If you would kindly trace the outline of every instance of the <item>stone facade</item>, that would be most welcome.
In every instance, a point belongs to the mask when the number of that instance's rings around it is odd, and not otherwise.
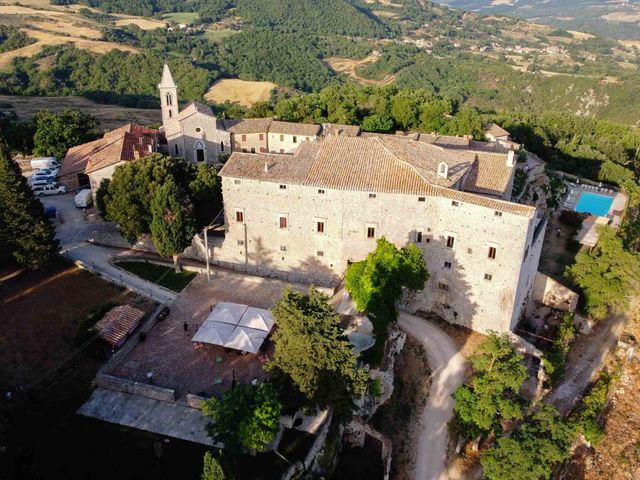
[[[305,276],[307,281],[322,285],[333,285],[340,279],[350,262],[362,260],[375,248],[375,240],[383,236],[401,248],[412,242],[422,249],[431,276],[423,292],[414,295],[410,302],[411,309],[434,310],[451,322],[480,331],[494,330],[505,331],[514,327],[518,320],[535,276],[541,248],[544,228],[536,230],[540,222],[538,218],[502,212],[471,203],[460,203],[456,206],[447,198],[381,193],[371,199],[369,192],[351,191],[295,185],[265,182],[223,176],[222,186],[225,205],[226,234],[223,246],[214,253],[217,260],[237,264],[244,264],[257,273],[267,275],[283,272]],[[495,248],[495,258],[489,258],[489,248]]]

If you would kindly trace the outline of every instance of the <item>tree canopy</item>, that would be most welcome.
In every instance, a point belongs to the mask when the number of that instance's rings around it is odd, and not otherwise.
[[[343,413],[351,408],[353,397],[362,394],[366,388],[367,372],[357,366],[357,356],[341,328],[339,315],[328,302],[328,298],[311,287],[307,294],[289,289],[284,292],[283,296],[275,305],[272,310],[277,326],[273,339],[275,346],[275,352],[273,360],[267,364],[267,370],[272,373],[281,373],[288,377],[305,397],[311,407],[318,406],[322,408],[333,406],[339,413]]]
[[[615,230],[605,225],[598,228],[599,238],[597,246],[590,250],[584,249],[577,254],[575,263],[567,268],[565,274],[579,285],[586,297],[586,308],[589,314],[598,319],[604,318],[610,309],[625,308],[628,304],[629,295],[640,285],[640,257],[635,253],[625,249],[622,238],[618,236]]]
[[[159,188],[171,181],[178,189],[185,204],[194,206],[188,218],[193,218],[197,230],[210,223],[211,217],[222,209],[221,185],[214,166],[205,164],[196,165],[180,159],[175,159],[159,154],[153,154],[147,157],[117,167],[111,180],[102,184],[97,193],[96,203],[104,208],[102,212],[106,219],[119,223],[122,234],[126,239],[132,242],[136,241],[141,235],[152,232],[151,227],[153,216],[151,206]]]
[[[203,458],[203,471],[201,476],[201,480],[225,480],[225,476],[222,467],[218,461],[210,452],[206,452]]]
[[[575,434],[574,430],[565,424],[555,408],[543,402],[538,406],[538,410],[526,420],[519,430],[510,437],[502,437],[497,440],[497,444],[482,454],[481,461],[485,476],[490,480],[517,480],[548,479],[554,466],[568,457]]]
[[[214,397],[203,403],[203,414],[211,421],[208,425],[208,432],[212,439],[223,444],[227,452],[234,454],[261,450],[273,440],[279,428],[279,423],[282,407],[277,398],[277,393],[272,384],[264,382],[256,386],[248,384],[241,384],[223,394],[220,400]]]
[[[505,421],[521,419],[523,415],[522,402],[519,396],[519,391],[527,377],[527,371],[521,354],[516,353],[508,336],[492,333],[478,348],[476,353],[470,359],[474,373],[469,385],[462,385],[455,391],[454,396],[456,403],[454,409],[459,425],[464,433],[471,436],[501,431],[501,422]]]
[[[58,251],[58,242],[55,238],[54,228],[46,218],[42,204],[34,195],[21,171],[19,166],[11,157],[7,146],[0,137],[0,258],[5,260],[11,258],[19,264],[32,269],[41,268],[51,261]]]
[[[63,159],[69,148],[86,142],[94,138],[94,130],[97,125],[95,118],[89,114],[76,110],[66,109],[59,113],[43,111],[38,112],[33,120],[36,128],[33,139],[34,143],[33,154],[39,156],[54,156],[59,159]]]

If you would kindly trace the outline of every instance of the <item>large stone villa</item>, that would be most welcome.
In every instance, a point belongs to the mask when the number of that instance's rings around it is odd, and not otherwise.
[[[533,207],[510,202],[516,163],[513,143],[507,137],[483,143],[467,137],[451,137],[419,133],[390,135],[365,133],[355,126],[300,124],[265,118],[228,121],[216,118],[209,107],[192,101],[180,111],[178,104],[178,89],[166,64],[159,85],[163,122],[158,143],[152,150],[159,149],[191,161],[219,164],[219,156],[232,154],[220,170],[224,201],[225,239],[212,247],[211,256],[216,263],[252,273],[327,286],[337,286],[349,263],[364,259],[381,236],[401,247],[413,243],[422,249],[431,275],[424,290],[405,298],[409,309],[433,310],[447,320],[480,331],[505,331],[514,329],[522,315],[535,280],[546,224],[543,213]],[[148,138],[153,132],[129,128],[130,135]],[[118,163],[138,157],[135,149],[118,159]],[[104,169],[108,163],[88,160],[88,165],[101,165]],[[137,145],[135,141],[123,145]]]

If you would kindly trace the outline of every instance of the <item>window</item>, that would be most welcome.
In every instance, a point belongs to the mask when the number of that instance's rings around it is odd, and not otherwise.
[[[449,289],[449,285],[445,283],[438,283],[438,289],[445,291],[448,291]]]
[[[495,211],[494,214],[494,216],[498,217],[502,217],[502,212],[500,211]]]
[[[287,188],[288,187],[284,184],[280,184],[279,187],[280,190],[286,190]]]
[[[172,104],[172,95],[169,93],[167,93],[166,96],[166,105],[171,106]]]
[[[200,133],[202,132],[202,128],[200,127],[196,127],[195,130],[196,133]]]
[[[279,137],[280,141],[284,141],[284,135],[282,134],[281,133]]]
[[[242,148],[242,152],[245,153],[247,153],[247,149],[246,148]]]
[[[375,238],[375,227],[368,227],[367,230],[367,239],[368,237],[370,239]]]
[[[324,233],[325,229],[325,223],[322,221],[317,221],[316,224],[316,229],[317,233]]]
[[[264,134],[260,133],[259,135],[259,139],[261,142],[264,138]]]
[[[425,239],[425,243],[429,243],[431,242],[431,238],[428,237]]]
[[[177,144],[175,145],[174,146],[174,151],[176,156],[179,155],[179,148]]]
[[[377,194],[375,193],[369,193],[368,196],[370,199],[374,199],[377,198]]]
[[[322,195],[325,194],[325,190],[323,189],[318,189],[318,194]]]
[[[261,153],[265,153],[267,152],[266,148],[261,146],[259,149],[259,150]]]
[[[224,152],[225,150],[224,142],[222,140],[220,143],[220,148],[221,152]]]
[[[322,251],[317,251],[317,256],[321,257],[324,256],[324,252]]]
[[[284,149],[280,149],[279,152],[280,153],[282,154],[285,153]]]
[[[484,280],[488,281],[492,281],[492,276],[493,275],[486,273],[484,275]]]
[[[493,259],[495,260],[497,251],[495,247],[489,247],[488,254],[488,258]]]
[[[250,152],[252,153],[256,153],[255,147],[251,147]]]
[[[244,212],[240,210],[237,210],[236,213],[236,222],[239,223],[244,223]]]
[[[452,206],[457,207],[459,206],[459,202],[457,201],[452,201],[451,204]]]
[[[279,219],[279,228],[282,229],[286,229],[287,227],[287,217],[285,216],[280,216]]]
[[[468,248],[467,251],[468,254],[472,254],[473,252],[472,248]]]
[[[235,185],[239,185],[241,184],[241,180],[239,179],[234,179],[234,183]]]
[[[281,252],[285,252],[287,251],[287,247],[285,246],[280,246],[280,250]]]
[[[305,137],[305,139],[308,143],[310,141],[310,137]]]
[[[455,244],[455,237],[451,236],[448,236],[447,239],[446,246],[449,248],[454,248]]]
[[[241,140],[244,141],[246,141],[247,137],[246,134],[242,134],[241,136]]]
[[[423,235],[421,231],[417,231],[416,233],[415,231],[415,243],[422,243]]]
[[[418,202],[425,202],[426,200],[426,198],[424,197],[418,197]]]
[[[452,267],[452,263],[448,261],[445,261],[443,266],[444,266],[445,269],[451,269]]]
[[[244,244],[244,240],[238,240],[237,243],[239,246],[243,246]]]
[[[293,136],[293,143],[297,143],[297,136]]]
[[[171,108],[168,112],[169,116],[169,118],[172,118],[172,112]]]

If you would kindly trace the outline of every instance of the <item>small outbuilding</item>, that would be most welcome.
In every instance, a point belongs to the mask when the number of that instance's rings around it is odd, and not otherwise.
[[[109,343],[113,348],[117,348],[121,347],[132,332],[136,329],[144,315],[142,310],[125,305],[115,307],[106,313],[103,318],[96,323],[94,327],[98,332],[98,336]]]

